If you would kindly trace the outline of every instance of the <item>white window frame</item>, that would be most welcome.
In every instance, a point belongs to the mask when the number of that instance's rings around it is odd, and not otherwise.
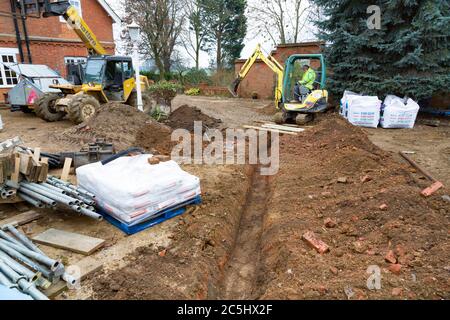
[[[69,0],[70,4],[76,8],[81,18],[83,16],[82,13],[82,5],[81,0]],[[60,15],[60,23],[61,21],[63,23],[67,21],[62,17]],[[73,3],[77,3],[79,5],[77,5]]]
[[[19,54],[19,53],[18,49],[14,48],[0,48],[0,61],[1,62],[3,61],[1,57],[5,55],[12,56],[13,56],[14,63],[17,63],[17,54]],[[12,88],[16,85],[15,84],[11,85],[8,85],[6,79],[5,68],[4,64],[0,63],[0,77],[3,81],[3,85],[0,84],[0,88]]]
[[[87,62],[87,58],[85,57],[69,56],[65,56],[64,59],[65,65],[68,65],[69,60],[72,60],[78,62],[75,64],[86,64]]]

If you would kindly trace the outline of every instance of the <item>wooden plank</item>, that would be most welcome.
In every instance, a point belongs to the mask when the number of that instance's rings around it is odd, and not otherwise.
[[[20,158],[20,173],[24,174],[25,175],[29,175],[31,171],[33,165],[31,159],[32,158],[30,155],[23,153],[21,153],[19,154]]]
[[[40,214],[32,210],[30,210],[30,211],[19,214],[10,218],[5,219],[0,221],[0,228],[4,226],[5,225],[11,224],[15,226],[18,226],[26,224],[30,222],[38,219],[42,217],[41,216]]]
[[[14,183],[18,184],[19,183],[20,165],[20,158],[17,154],[15,157],[15,162],[14,171],[11,177],[11,181]]]
[[[285,126],[295,128],[312,128],[315,126],[306,126],[304,125],[300,126],[295,124],[285,123],[282,125]],[[280,125],[272,121],[266,121],[258,120],[254,120],[253,122],[261,124],[269,124]]]
[[[33,237],[33,240],[38,243],[62,249],[71,251],[85,255],[89,255],[100,248],[105,244],[105,240],[91,237],[75,233],[68,232],[51,228],[42,233]]]
[[[253,126],[244,125],[243,127],[247,129],[254,129],[262,131],[272,132],[277,133],[290,135],[294,135],[296,136],[299,134],[292,132],[284,131],[273,129],[266,128]]]
[[[295,128],[282,125],[267,124],[263,124],[262,127],[265,128],[280,130],[292,132],[302,132],[306,130],[302,128]]]
[[[35,157],[33,157],[32,161],[35,169],[33,173],[33,175],[30,175],[31,181],[35,182],[39,182],[38,181],[42,167],[40,161],[39,163],[39,159],[37,162]]]
[[[38,163],[39,163],[40,159],[40,152],[41,152],[40,148],[35,148],[33,156],[34,161]]]
[[[65,158],[65,160],[62,173],[60,179],[64,181],[68,181],[68,179],[71,167],[72,162],[72,158]]]
[[[40,174],[38,180],[38,182],[45,182],[47,179],[49,168],[48,162],[48,158],[42,158],[41,165],[41,169]]]

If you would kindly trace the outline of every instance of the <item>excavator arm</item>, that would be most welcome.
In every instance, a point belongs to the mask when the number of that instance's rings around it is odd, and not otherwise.
[[[35,13],[39,16],[47,17],[56,16],[62,16],[67,22],[70,27],[71,27],[88,49],[90,55],[107,55],[106,51],[100,43],[95,35],[80,15],[75,7],[70,4],[68,0],[51,2],[48,0],[18,0],[18,6],[21,10],[22,15],[26,16],[31,13]]]
[[[239,96],[238,95],[237,90],[242,80],[247,76],[255,62],[259,59],[265,63],[277,76],[277,83],[275,91],[275,100],[276,106],[281,101],[282,97],[282,89],[283,85],[284,69],[282,65],[274,58],[270,54],[267,58],[263,52],[259,43],[255,50],[248,60],[245,62],[240,71],[237,77],[229,88],[230,93],[235,97]]]

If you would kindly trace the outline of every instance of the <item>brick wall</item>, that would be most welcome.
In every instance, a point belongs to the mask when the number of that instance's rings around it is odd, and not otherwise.
[[[28,34],[30,38],[30,46],[33,62],[35,64],[44,64],[57,71],[64,76],[66,75],[64,57],[71,56],[87,56],[87,50],[73,30],[69,28],[65,22],[60,22],[59,17],[52,17],[38,19],[28,18],[26,22],[27,26]],[[82,0],[81,5],[83,18],[105,48],[109,54],[114,54],[115,49],[113,31],[113,20],[96,0]],[[0,48],[17,48],[15,32],[12,18],[8,17],[0,16]],[[27,64],[27,53],[23,35],[22,24],[20,20],[18,21],[22,37],[22,46],[25,57],[25,61]],[[3,0],[0,3],[0,11],[10,11],[10,6],[9,1]],[[0,88],[0,103],[3,102],[3,94],[11,89]],[[17,61],[21,62],[18,54]]]
[[[259,98],[264,99],[273,99],[276,81],[276,77],[274,73],[266,64],[261,61],[257,61],[252,68],[245,79],[241,83],[238,92],[241,97],[247,98],[251,98],[253,93],[257,93]],[[272,56],[283,65],[290,56],[294,54],[312,54],[321,53],[321,48],[322,42],[307,42],[303,43],[282,45],[278,45],[276,49],[272,52]],[[235,71],[237,75],[242,67],[246,60],[240,59],[235,62]],[[312,65],[313,69],[318,66]]]

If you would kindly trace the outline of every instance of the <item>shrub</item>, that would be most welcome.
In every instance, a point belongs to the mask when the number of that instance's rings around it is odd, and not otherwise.
[[[182,90],[182,86],[177,83],[165,81],[161,81],[150,86],[148,90],[150,94],[153,98],[156,101],[157,105],[171,106],[171,103],[177,94],[178,90]]]
[[[208,75],[206,71],[203,69],[195,70],[197,69],[191,69],[185,73],[182,80],[184,84],[195,85],[199,85],[200,83],[204,83],[211,84],[211,79]]]
[[[200,89],[198,88],[191,88],[185,91],[186,96],[187,95],[192,96],[196,96],[200,95]]]

